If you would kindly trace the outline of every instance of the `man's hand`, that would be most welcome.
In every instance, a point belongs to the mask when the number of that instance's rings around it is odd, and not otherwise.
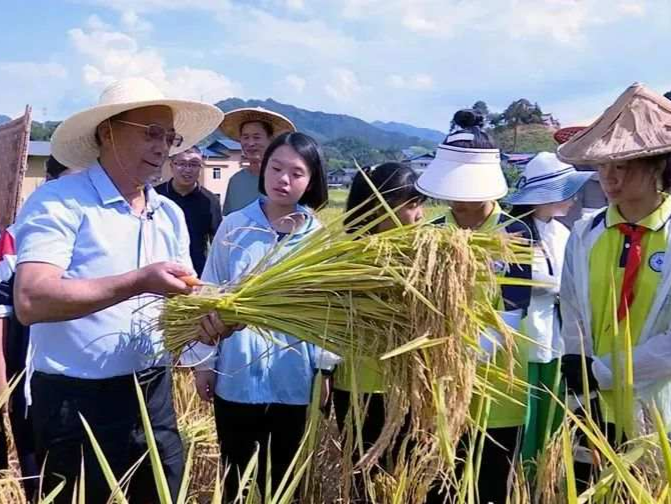
[[[223,321],[215,311],[209,313],[201,319],[198,338],[201,343],[212,346],[218,344],[219,340],[229,337],[233,332],[241,330],[246,326],[240,324],[232,325],[228,325]]]
[[[192,292],[192,288],[183,280],[179,277],[188,277],[193,275],[193,271],[189,268],[178,263],[170,262],[159,262],[141,268],[138,272],[138,290],[142,293],[150,293],[165,296],[180,294],[188,294]]]
[[[198,394],[203,401],[211,402],[214,397],[214,392],[216,381],[216,374],[214,370],[210,369],[204,370],[194,370],[195,385]]]

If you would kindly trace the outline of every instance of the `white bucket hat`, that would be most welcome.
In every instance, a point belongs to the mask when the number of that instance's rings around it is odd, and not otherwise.
[[[450,146],[444,143],[438,146],[435,159],[431,163],[428,168],[419,178],[416,183],[417,190],[430,197],[443,200],[454,201],[487,201],[496,200],[506,195],[509,190],[500,163],[500,151],[496,149],[479,149]],[[450,136],[445,140],[450,142],[460,140],[457,136],[472,135],[468,133],[459,133]]]
[[[170,156],[190,148],[215,130],[222,120],[224,116],[220,109],[212,105],[194,101],[166,99],[161,91],[149,80],[142,78],[127,78],[116,82],[107,87],[101,94],[98,105],[75,114],[61,123],[55,131],[51,140],[51,152],[58,161],[71,168],[86,168],[96,161],[100,154],[100,149],[95,139],[96,129],[100,123],[120,113],[139,108],[162,105],[172,108],[175,132],[185,137],[181,145],[170,149]]]
[[[505,198],[504,202],[513,205],[535,205],[560,202],[572,198],[592,176],[593,172],[576,171],[574,167],[559,160],[555,154],[548,152],[541,152],[532,159],[526,166],[517,184],[517,191]]]

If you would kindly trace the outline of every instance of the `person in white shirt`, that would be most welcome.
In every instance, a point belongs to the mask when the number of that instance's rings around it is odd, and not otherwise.
[[[533,343],[529,347],[530,414],[526,428],[523,450],[524,459],[534,457],[545,445],[558,422],[558,411],[547,390],[557,391],[559,383],[558,359],[562,354],[563,347],[560,336],[561,322],[559,311],[558,297],[565,249],[570,233],[568,228],[557,219],[566,215],[572,207],[577,193],[592,176],[592,172],[578,172],[573,166],[560,162],[554,153],[541,152],[528,163],[517,185],[517,190],[503,200],[512,206],[511,214],[525,223],[530,229],[534,244],[534,260],[532,268],[532,280],[544,284],[533,288],[528,314],[526,332]]]

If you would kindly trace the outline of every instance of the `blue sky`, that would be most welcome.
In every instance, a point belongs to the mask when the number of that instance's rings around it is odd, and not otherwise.
[[[521,96],[540,103],[545,111],[554,113],[564,125],[585,123],[594,118],[630,84],[640,80],[661,93],[671,90],[671,1],[665,0],[145,0],[0,0],[0,84],[0,113],[17,116],[27,102],[33,106],[35,120],[60,119],[95,102],[103,86],[120,77],[140,75],[152,78],[169,96],[214,101],[231,96],[274,99],[314,110],[354,115],[367,120],[393,120],[446,130],[454,111],[481,98],[497,111]]]

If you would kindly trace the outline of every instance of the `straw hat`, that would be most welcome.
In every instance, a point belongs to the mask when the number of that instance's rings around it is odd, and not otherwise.
[[[286,132],[295,132],[296,128],[290,120],[281,114],[259,107],[254,108],[243,108],[237,109],[227,112],[225,117],[220,126],[220,130],[229,138],[239,142],[240,136],[240,130],[242,125],[249,122],[262,122],[271,126],[273,132],[272,136],[275,137]]]
[[[576,134],[564,144],[559,146],[557,152],[559,159],[567,163],[578,165],[602,164],[614,161],[622,161],[653,156],[671,152],[671,101],[645,87],[641,84],[635,83],[626,90],[591,126]]]
[[[541,152],[532,159],[526,166],[517,184],[517,191],[505,198],[504,202],[514,205],[535,205],[559,202],[572,198],[592,176],[592,172],[577,172],[573,166],[560,162],[555,154],[548,152]]]
[[[86,168],[96,161],[100,154],[100,149],[95,140],[96,129],[100,123],[122,112],[145,107],[162,105],[172,108],[175,131],[185,137],[181,147],[171,147],[170,156],[190,148],[216,129],[223,118],[223,113],[215,106],[193,101],[166,99],[161,91],[149,80],[142,78],[127,78],[113,83],[102,92],[97,105],[73,115],[61,123],[55,131],[51,140],[51,152],[58,161],[71,168]]]
[[[471,135],[468,133],[459,133],[447,137],[445,143],[438,146],[436,156],[427,169],[419,178],[416,183],[417,190],[430,197],[443,200],[456,201],[487,201],[499,199],[507,194],[508,188],[500,163],[500,151],[496,149],[477,149],[452,146],[446,143],[467,138],[455,138],[459,135]]]

